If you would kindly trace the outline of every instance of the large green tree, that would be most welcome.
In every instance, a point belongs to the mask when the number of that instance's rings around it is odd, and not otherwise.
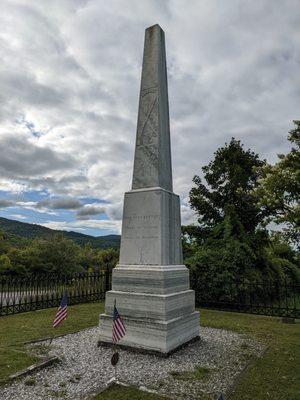
[[[12,266],[10,258],[5,254],[1,254],[3,255],[0,255],[0,274],[4,273],[7,274],[12,270]]]
[[[61,234],[56,234],[49,238],[33,240],[29,245],[21,249],[15,248],[11,248],[9,255],[16,273],[46,273],[69,274],[83,270],[79,263],[79,259],[80,247],[73,242],[73,241],[66,238]]]
[[[258,202],[254,191],[261,176],[261,170],[266,163],[258,158],[260,157],[250,150],[245,150],[240,142],[232,138],[230,142],[216,151],[213,159],[208,165],[203,167],[204,182],[199,176],[195,176],[193,180],[195,185],[190,192],[190,204],[198,218],[198,226],[185,227],[185,249],[189,242],[191,251],[185,250],[189,257],[185,262],[190,266],[193,279],[208,279],[223,282],[227,279],[237,278],[262,280],[263,279],[274,280],[283,279],[286,273],[293,279],[296,274],[295,268],[280,268],[280,262],[274,262],[273,250],[270,246],[270,238],[267,230],[262,227],[262,223],[272,210],[268,207],[262,207]]]
[[[262,175],[259,184],[254,193],[257,197],[257,203],[259,207],[268,211],[265,221],[266,224],[272,221],[277,224],[281,224],[286,237],[297,246],[300,247],[300,206],[299,202],[300,198],[300,121],[294,121],[295,127],[289,132],[288,139],[292,145],[291,151],[287,155],[278,154],[279,160],[275,165],[266,164],[257,171]]]
[[[250,150],[245,150],[240,142],[232,137],[231,142],[220,148],[214,154],[214,158],[206,167],[205,165],[202,169],[206,185],[197,174],[193,179],[195,185],[190,192],[190,204],[192,209],[196,212],[199,224],[196,235],[201,235],[201,230],[206,237],[217,224],[223,221],[229,209],[235,213],[246,232],[254,232],[259,223],[263,220],[267,210],[263,210],[257,205],[255,197],[252,192],[260,176],[258,168],[264,166],[265,162],[259,159],[259,156]]]
[[[99,251],[98,256],[99,263],[100,267],[100,269],[107,269],[111,270],[115,267],[119,260],[119,250],[112,248],[108,248],[110,249],[103,249]]]
[[[5,237],[4,233],[0,230],[0,255],[5,254],[6,254],[9,248],[9,245]]]
[[[80,247],[71,240],[67,239],[61,234],[55,234],[48,240],[38,240],[36,243],[37,252],[42,264],[44,268],[47,272],[54,272],[64,274],[69,274],[81,271],[82,269],[79,264],[78,259]]]
[[[89,243],[86,244],[80,248],[78,255],[78,261],[79,263],[84,269],[86,271],[92,272],[96,270],[99,264],[98,259],[98,250],[92,247],[93,246]]]

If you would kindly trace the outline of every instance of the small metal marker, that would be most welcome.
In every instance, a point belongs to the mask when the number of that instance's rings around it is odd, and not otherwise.
[[[119,360],[119,354],[120,353],[116,352],[112,355],[111,360],[111,364],[114,366],[116,366]]]
[[[115,369],[115,382],[117,382],[117,364],[119,360],[119,354],[120,353],[116,352],[112,355],[111,360],[112,367],[113,365]]]

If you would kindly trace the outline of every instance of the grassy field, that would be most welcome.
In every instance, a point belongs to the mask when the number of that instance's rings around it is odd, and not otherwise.
[[[207,310],[201,310],[201,322],[202,326],[227,329],[246,334],[267,344],[268,349],[263,358],[256,361],[239,380],[234,393],[230,396],[230,400],[300,400],[300,322],[291,325],[282,323],[280,318],[276,318]],[[11,374],[31,364],[34,360],[33,356],[28,355],[24,346],[24,341],[61,334],[74,332],[87,327],[97,325],[99,314],[103,309],[103,305],[99,303],[70,306],[68,322],[55,330],[51,326],[56,309],[50,309],[10,316],[0,318],[0,379],[5,379]],[[95,398],[105,400],[159,400],[165,397],[143,393],[132,387],[131,388],[114,386]]]
[[[263,400],[267,399],[278,400],[300,400],[300,320],[295,324],[283,324],[280,318],[233,313],[208,310],[203,310],[202,315],[202,325],[211,327],[227,329],[246,334],[263,342],[269,347],[263,358],[257,360],[240,379],[234,393],[230,397],[231,400]]]
[[[113,385],[106,390],[102,393],[92,399],[95,400],[169,400],[163,396],[158,396],[153,394],[142,392],[136,388],[132,387],[128,387]]]
[[[69,308],[67,322],[56,328],[52,328],[52,323],[57,309],[49,309],[7,316],[0,317],[0,381],[6,379],[9,375],[30,365],[35,361],[35,358],[27,353],[24,342],[52,336],[56,336],[64,334],[78,331],[85,328],[97,325],[100,312],[103,312],[103,303],[90,303],[67,307]]]

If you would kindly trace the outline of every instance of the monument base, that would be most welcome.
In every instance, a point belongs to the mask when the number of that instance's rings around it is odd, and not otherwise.
[[[126,327],[126,335],[117,343],[122,347],[131,348],[140,351],[159,354],[163,356],[169,355],[186,344],[199,338],[199,311],[194,312],[166,321],[152,320],[139,318],[137,319],[129,317],[121,317]],[[100,331],[99,344],[107,345],[112,344],[112,333],[113,317],[106,314],[100,314]]]
[[[157,350],[152,350],[140,348],[124,345],[119,344],[119,343],[115,344],[111,342],[106,342],[99,340],[97,344],[98,347],[102,347],[101,346],[109,348],[127,350],[135,353],[146,354],[150,354],[155,355],[162,358],[166,358],[180,350],[197,341],[200,340],[200,336],[198,336],[172,350],[168,353],[164,353],[156,351]]]
[[[183,265],[129,265],[119,264],[112,272],[112,290],[106,292],[105,305],[105,313],[100,315],[100,332],[99,343],[111,344],[112,338],[112,331],[114,307],[115,302],[126,328],[126,335],[117,343],[123,346],[132,348],[136,350],[167,355],[198,337],[199,337],[199,312],[195,311],[195,292],[189,289],[189,270]]]

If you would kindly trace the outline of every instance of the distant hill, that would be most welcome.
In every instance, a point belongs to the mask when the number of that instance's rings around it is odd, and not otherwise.
[[[17,242],[17,238],[20,237],[25,239],[46,238],[54,234],[59,233],[72,240],[80,245],[84,245],[89,242],[93,247],[98,248],[103,248],[103,249],[111,247],[115,248],[119,248],[120,244],[120,235],[109,235],[96,237],[72,231],[54,230],[40,225],[27,223],[0,217],[0,230],[7,234],[9,238],[12,242]]]

